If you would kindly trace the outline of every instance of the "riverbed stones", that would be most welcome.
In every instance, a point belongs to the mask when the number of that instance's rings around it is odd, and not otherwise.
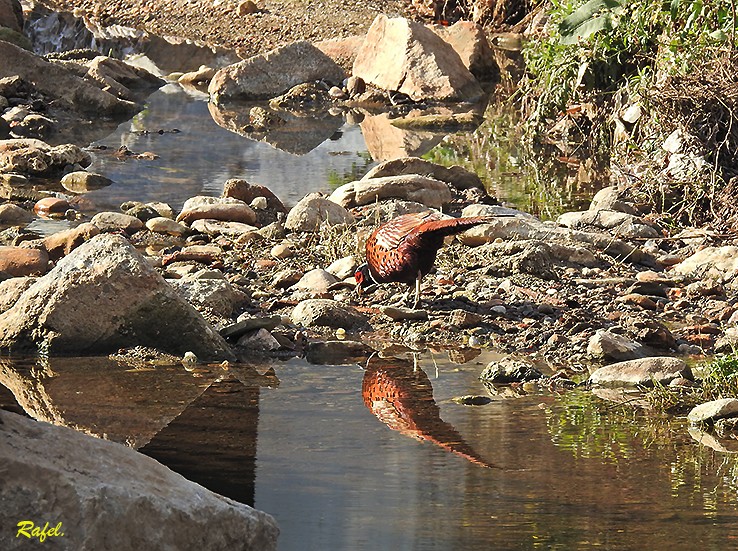
[[[285,223],[285,228],[291,231],[302,231],[313,232],[318,230],[322,224],[326,224],[330,226],[341,225],[343,224],[348,225],[354,223],[354,217],[342,206],[324,197],[318,193],[310,193],[298,202],[290,211],[287,216]]]
[[[182,236],[189,232],[189,230],[185,225],[181,224],[170,218],[159,216],[157,216],[146,221],[145,225],[149,231],[177,236]]]
[[[240,200],[248,204],[258,198],[265,198],[267,201],[267,208],[286,213],[288,210],[277,196],[267,187],[262,185],[249,183],[248,181],[241,179],[230,179],[225,182],[223,192],[223,197],[229,197]]]
[[[38,139],[25,138],[19,139],[0,140],[0,172],[15,172],[30,175],[51,175],[73,165],[88,166],[91,162],[91,156],[74,144],[65,144],[52,146]],[[2,41],[0,41],[0,51],[2,48]]]
[[[336,189],[330,196],[330,200],[337,204],[347,208],[370,204],[381,200],[391,198],[417,202],[432,208],[440,208],[451,201],[453,196],[449,187],[445,182],[416,174],[403,174],[401,175],[373,178],[365,180],[356,181],[345,184]]]
[[[245,235],[255,234],[258,228],[249,224],[235,221],[227,221],[206,218],[194,220],[191,224],[191,229],[197,232],[213,236],[222,235],[235,240],[244,238]]]
[[[482,89],[475,77],[470,73],[453,47],[424,25],[402,18],[389,18],[381,13],[375,19],[368,31],[364,42],[355,59],[352,73],[378,88],[403,93],[415,101],[432,99],[442,101],[476,101],[483,95]]]
[[[256,215],[253,210],[243,201],[228,197],[220,197],[197,196],[189,199],[185,202],[179,215],[177,216],[176,221],[187,224],[191,224],[196,220],[206,219],[230,222],[237,222],[249,225],[253,225],[256,220]]]
[[[458,189],[464,189],[475,188],[484,189],[484,185],[479,176],[458,165],[447,167],[416,157],[403,157],[383,162],[371,169],[362,177],[362,181],[385,177],[403,175],[425,175],[453,186]]]
[[[11,307],[23,293],[36,281],[36,277],[12,277],[0,282],[0,313],[5,311]]]
[[[201,313],[212,313],[225,318],[229,318],[238,304],[245,302],[247,298],[242,292],[236,290],[227,280],[222,279],[222,273],[220,278],[206,278],[202,279],[188,278],[173,280],[169,282],[179,295],[196,308]]]
[[[23,14],[21,4],[19,0],[0,0],[0,27],[4,27],[20,33],[23,31]]]
[[[233,353],[225,342],[192,306],[185,301],[122,236],[102,233],[86,242],[57,263],[56,267],[30,287],[9,310],[0,315],[0,350],[18,353],[75,354],[106,354],[123,347],[141,345],[180,355],[191,349],[201,359],[234,359]]]
[[[314,295],[319,295],[327,293],[331,285],[337,283],[338,279],[332,274],[320,268],[316,268],[305,273],[301,278],[294,286],[294,288],[308,292]]]
[[[294,324],[307,327],[322,326],[337,328],[352,329],[363,325],[368,321],[366,317],[351,306],[329,299],[308,299],[299,303],[293,310],[290,317]]]
[[[61,231],[53,234],[43,239],[42,244],[44,248],[48,253],[50,260],[55,261],[70,253],[73,250],[96,235],[100,234],[100,229],[95,225],[91,223],[83,223],[76,227]]]
[[[62,186],[69,191],[76,193],[84,193],[109,186],[114,182],[106,177],[96,173],[84,171],[76,171],[65,174],[62,178],[61,181]]]
[[[738,273],[738,246],[729,245],[718,247],[706,247],[693,254],[680,263],[675,265],[672,269],[672,273],[704,279],[707,278],[726,280],[734,279]]]
[[[0,272],[4,272],[14,277],[22,277],[34,275],[44,274],[47,269],[49,258],[45,250],[12,246],[0,246]]]
[[[91,223],[104,232],[117,232],[121,231],[130,235],[143,228],[144,224],[141,220],[133,216],[121,213],[108,211],[98,213],[91,219]]]
[[[233,100],[248,100],[271,99],[299,84],[323,80],[335,84],[340,84],[345,76],[344,72],[333,60],[307,41],[298,41],[226,67],[218,71],[210,82],[208,89],[211,99],[215,103]]]
[[[655,382],[660,384],[665,385],[678,378],[693,379],[692,372],[683,359],[663,356],[629,360],[608,365],[595,370],[590,376],[589,380],[593,385],[608,386],[641,386],[648,387],[653,386]]]
[[[331,263],[326,269],[327,272],[335,276],[339,280],[343,280],[354,275],[355,272],[358,265],[356,258],[352,255],[338,259]]]
[[[387,306],[383,306],[379,308],[381,313],[394,321],[413,320],[417,320],[424,321],[429,319],[429,315],[427,310],[419,309],[414,309],[405,307]]]
[[[145,544],[154,548],[187,548],[193,545],[205,549],[235,549],[267,551],[276,549],[278,527],[271,516],[216,494],[170,470],[153,459],[121,444],[93,437],[68,428],[55,426],[0,410],[0,459],[4,472],[4,481],[0,488],[0,500],[5,505],[0,512],[0,522],[6,526],[17,526],[19,510],[42,526],[47,519],[50,527],[61,521],[61,536],[48,538],[44,543],[63,550],[90,548],[101,549],[109,546],[111,534],[115,534],[116,548],[133,549]],[[26,549],[30,540],[8,538],[6,549]],[[211,530],[214,523],[218,523],[219,530]]]
[[[696,424],[707,423],[711,424],[720,419],[732,417],[738,417],[738,399],[734,398],[723,398],[698,405],[691,410],[687,417],[688,421],[692,424]]]
[[[540,379],[543,375],[535,366],[528,362],[510,357],[507,357],[497,361],[490,362],[483,370],[479,378],[483,381],[495,384],[506,384],[515,383]]]
[[[273,330],[282,323],[281,316],[254,317],[247,316],[239,318],[235,324],[228,325],[220,330],[220,334],[227,339],[231,339],[238,338],[249,332],[259,329]]]
[[[0,204],[0,225],[23,224],[30,222],[33,218],[33,215],[27,210],[21,207],[11,203],[4,204]]]
[[[587,346],[587,353],[591,356],[598,358],[620,361],[641,358],[648,355],[647,350],[644,346],[624,335],[616,333],[610,330],[600,329],[590,339]]]

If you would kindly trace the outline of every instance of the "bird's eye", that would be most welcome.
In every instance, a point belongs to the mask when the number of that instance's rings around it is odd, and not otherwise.
[[[361,271],[357,271],[354,276],[357,283],[357,284],[361,284],[363,281],[363,275]]]

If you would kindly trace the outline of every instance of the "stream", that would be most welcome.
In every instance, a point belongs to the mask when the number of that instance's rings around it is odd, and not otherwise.
[[[425,350],[417,358],[372,358],[362,365],[312,365],[302,358],[190,370],[180,366],[133,369],[104,358],[0,359],[0,407],[129,445],[211,490],[272,514],[280,525],[279,550],[368,550],[609,549],[725,550],[738,546],[738,455],[713,449],[691,437],[685,419],[648,416],[637,409],[602,399],[588,391],[488,389],[478,378],[486,363],[501,356],[492,350],[474,350],[471,359],[440,350]],[[362,123],[337,117],[325,138],[308,151],[290,152],[231,132],[213,122],[206,95],[170,83],[149,97],[145,110],[93,144],[93,170],[110,178],[115,184],[77,197],[77,208],[85,214],[118,209],[122,201],[164,201],[177,210],[188,197],[220,194],[226,179],[239,178],[267,186],[289,206],[312,191],[323,191],[360,177],[378,161]],[[151,151],[159,158],[117,160],[111,153],[123,145],[136,152]],[[447,145],[442,136],[432,136],[407,154],[422,155]],[[51,234],[75,222],[39,219],[30,228]],[[489,396],[489,403],[472,407],[453,400],[465,395]],[[45,26],[75,46],[74,37],[46,20]],[[496,189],[519,195],[509,180],[495,183]],[[177,66],[165,70],[189,70],[198,66]]]

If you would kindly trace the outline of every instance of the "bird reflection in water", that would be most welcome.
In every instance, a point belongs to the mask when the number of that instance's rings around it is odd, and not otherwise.
[[[435,402],[431,383],[425,372],[414,363],[396,358],[381,358],[373,355],[367,363],[366,369],[362,384],[362,397],[367,408],[383,423],[402,434],[419,440],[433,443],[448,451],[460,456],[475,464],[489,468],[499,468],[483,458],[468,444],[454,427],[441,419],[439,406]]]

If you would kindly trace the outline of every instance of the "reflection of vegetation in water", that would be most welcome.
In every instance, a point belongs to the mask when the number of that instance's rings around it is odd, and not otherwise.
[[[708,512],[717,502],[738,505],[738,455],[721,454],[688,439],[685,422],[666,416],[650,416],[628,404],[605,403],[591,393],[581,392],[570,392],[560,397],[560,408],[549,410],[547,424],[551,440],[556,446],[570,450],[576,458],[586,458],[618,464],[665,449],[664,469],[668,473],[673,496],[689,496]]]
[[[575,159],[566,159],[538,146],[535,150],[522,142],[521,114],[511,102],[499,101],[490,105],[485,114],[485,121],[475,132],[452,135],[423,157],[427,160],[448,166],[460,165],[477,174],[483,181],[489,193],[503,202],[512,204],[517,208],[537,215],[544,219],[551,219],[568,210],[578,210],[584,208],[593,192],[589,171],[577,168],[579,161]],[[569,166],[565,161],[573,161]]]
[[[327,181],[330,188],[334,190],[345,184],[359,179],[367,172],[370,165],[374,162],[369,152],[364,151],[355,153],[359,157],[359,161],[353,161],[350,168],[340,173],[334,169],[330,170],[327,177]]]

